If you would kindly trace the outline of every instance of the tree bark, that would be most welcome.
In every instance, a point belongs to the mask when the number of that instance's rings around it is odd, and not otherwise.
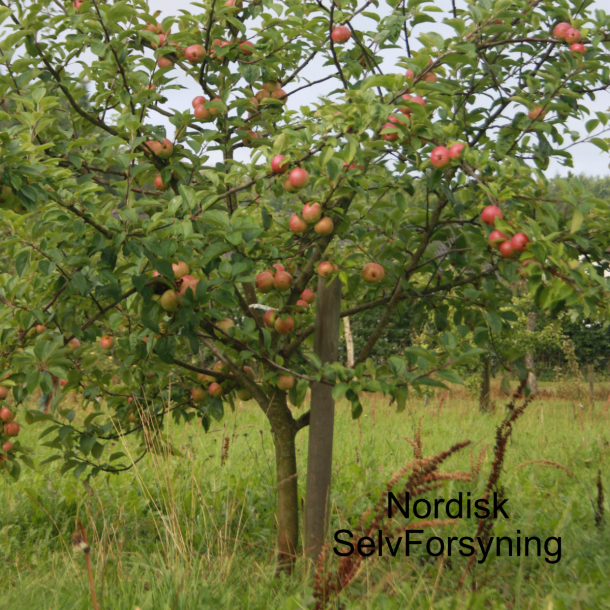
[[[314,382],[312,387],[310,413],[307,475],[305,505],[305,522],[304,549],[307,556],[316,561],[326,538],[329,524],[330,494],[334,424],[334,400],[332,396],[332,386]],[[323,363],[336,361],[338,356],[338,345],[340,325],[341,281],[336,277],[328,287],[324,279],[320,277],[318,285],[318,300],[315,327],[314,350]]]
[[[488,354],[486,357],[482,358],[483,368],[481,382],[480,405],[480,410],[487,412],[491,410],[490,397],[491,375],[491,359]]]
[[[528,382],[532,394],[537,394],[537,379],[534,370],[535,365],[533,352],[528,351],[525,356],[525,363],[530,372],[528,374]],[[535,312],[529,312],[526,330],[534,333],[537,315]]]
[[[298,544],[299,518],[296,453],[295,439],[297,430],[296,423],[288,406],[286,393],[276,390],[270,399],[267,415],[271,425],[275,447],[278,499],[277,522],[278,571],[291,572],[296,557]]]
[[[346,363],[347,368],[353,368],[354,364],[354,347],[353,338],[351,330],[351,326],[349,316],[343,317],[344,332],[346,347],[347,356]]]

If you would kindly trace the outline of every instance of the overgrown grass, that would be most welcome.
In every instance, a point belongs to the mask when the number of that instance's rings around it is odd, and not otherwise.
[[[84,557],[73,554],[70,542],[77,518],[83,522],[90,540],[97,593],[102,610],[180,610],[205,608],[282,609],[313,608],[312,569],[301,559],[292,577],[274,577],[275,468],[271,432],[256,404],[250,401],[206,434],[198,424],[172,426],[168,433],[183,457],[149,456],[128,473],[99,476],[88,485],[58,473],[62,462],[51,463],[34,472],[26,470],[17,484],[1,476],[0,525],[0,607],[14,610],[91,609]],[[610,495],[608,464],[610,432],[608,410],[599,402],[593,415],[586,406],[543,397],[535,401],[517,422],[502,478],[510,519],[496,521],[492,535],[562,536],[562,561],[551,566],[541,557],[489,557],[456,593],[467,559],[458,556],[433,558],[423,554],[368,559],[362,572],[339,600],[345,609],[462,608],[610,608],[610,522],[601,532],[594,524],[595,481],[600,467],[606,498]],[[413,448],[403,437],[413,437],[420,418],[424,455],[436,453],[463,439],[472,439],[474,457],[488,443],[480,478],[472,483],[447,482],[436,496],[452,498],[461,490],[479,498],[493,459],[494,430],[504,414],[501,406],[492,414],[481,414],[466,396],[455,392],[446,398],[439,413],[439,395],[427,403],[413,398],[401,414],[380,395],[368,400],[361,422],[352,421],[348,405],[340,404],[336,423],[332,529],[354,529],[362,513],[377,500],[391,474],[413,459]],[[456,525],[421,536],[474,536],[477,521],[464,519]],[[301,491],[304,495],[307,436],[307,429],[297,437]],[[449,459],[447,469],[470,469],[468,449]],[[23,440],[35,448],[39,430],[24,425]],[[537,460],[555,461],[569,470],[543,463],[525,463]],[[230,438],[226,461],[221,464],[225,438]],[[48,453],[42,446],[34,452],[40,462]]]

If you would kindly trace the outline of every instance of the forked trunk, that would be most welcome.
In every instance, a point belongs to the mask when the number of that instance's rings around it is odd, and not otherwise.
[[[276,390],[275,394],[271,396],[267,416],[270,422],[275,446],[277,487],[278,493],[277,524],[278,571],[291,572],[296,557],[298,542],[299,514],[297,484],[297,473],[295,440],[297,428],[296,423],[288,406],[285,393]]]

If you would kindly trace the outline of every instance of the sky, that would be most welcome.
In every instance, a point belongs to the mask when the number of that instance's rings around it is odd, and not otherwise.
[[[610,156],[591,144],[585,143],[572,147],[574,167],[573,172],[604,176],[610,174]],[[190,101],[197,95],[201,95],[198,85],[192,80],[181,75],[176,81],[187,88],[177,91],[167,91],[168,107],[183,110],[190,108]],[[288,98],[288,106],[295,109],[310,102],[319,96],[327,93],[336,87],[334,79],[310,88],[302,92]],[[168,3],[163,0],[149,0],[150,14],[157,10],[162,11],[159,20],[172,15],[178,16],[180,10],[188,10],[197,14],[201,9],[195,6],[189,9],[190,0],[174,0],[171,4],[171,11],[167,9]],[[423,23],[417,26],[410,37],[412,50],[417,50],[421,45],[417,40],[417,36],[428,31],[435,31],[442,35],[452,35],[453,30],[444,24]],[[313,62],[300,74],[309,81],[319,80],[321,73],[325,72],[321,60]],[[586,101],[591,111],[608,111],[610,107],[610,93],[604,92],[594,101]],[[436,0],[435,5],[444,11],[432,14],[439,22],[446,16],[450,16],[451,0]],[[569,170],[553,160],[546,174],[550,177],[567,174]],[[404,53],[397,50],[384,51],[384,59],[389,71],[396,71],[390,69],[399,55]],[[173,135],[174,129],[165,118],[157,114],[152,114],[155,124],[166,126],[168,136]],[[374,10],[381,15],[387,15],[391,10],[384,0],[380,0],[380,8]],[[290,95],[290,90],[303,85],[305,81],[298,83],[293,82],[285,88]],[[372,21],[366,19],[363,28],[370,29]],[[577,129],[582,129],[577,120],[570,127]],[[600,9],[603,3],[598,1],[595,6]],[[249,154],[244,149],[243,154]],[[351,40],[349,44],[355,44]],[[358,23],[354,22],[356,28]]]

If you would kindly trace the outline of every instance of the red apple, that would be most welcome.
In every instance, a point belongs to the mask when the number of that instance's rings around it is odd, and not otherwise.
[[[501,256],[505,258],[509,258],[513,256],[515,252],[512,245],[510,241],[505,241],[500,244],[499,250],[501,255]]]
[[[315,301],[316,297],[315,293],[311,290],[307,288],[301,293],[301,298],[309,304],[313,303]]]
[[[455,160],[460,158],[465,147],[464,144],[460,143],[456,143],[449,147],[449,155],[450,159]]]
[[[209,385],[208,389],[208,393],[213,397],[221,397],[224,391],[221,385],[216,382],[214,382]]]
[[[274,277],[272,273],[268,271],[261,272],[256,277],[255,281],[258,291],[264,294],[270,292],[273,288]]]
[[[155,175],[154,184],[155,188],[160,191],[166,191],[169,187],[170,186],[163,183],[162,178],[160,174],[159,173],[156,177]]]
[[[437,75],[433,72],[428,72],[422,77],[422,81],[427,82],[432,82],[434,83],[438,81],[438,79]]]
[[[430,159],[430,163],[436,168],[441,169],[445,167],[449,164],[450,160],[449,152],[447,148],[443,146],[438,146],[431,152]]]
[[[390,133],[382,133],[381,136],[385,141],[394,141],[398,140],[399,136],[399,132],[394,132]],[[382,131],[387,129],[391,129],[394,128],[395,130],[395,126],[392,122],[388,122],[383,125]]]
[[[39,324],[35,326],[36,333],[39,334],[43,333],[46,329],[46,326],[43,324]]]
[[[283,187],[286,191],[291,192],[296,192],[297,188],[293,186],[288,176],[283,182]]]
[[[207,109],[204,105],[198,105],[194,110],[194,117],[199,120],[204,121],[208,121],[212,119],[212,115],[211,111]]]
[[[201,62],[205,56],[205,49],[202,45],[196,44],[190,46],[186,48],[185,55],[186,59],[191,63],[195,64]]]
[[[60,380],[60,385],[63,387],[67,385],[68,381],[69,380],[63,379]]]
[[[14,415],[12,411],[6,407],[2,407],[0,410],[0,420],[1,420],[5,423],[9,423],[13,421],[14,419]]]
[[[501,243],[509,239],[508,235],[498,230],[495,230],[490,233],[488,240],[490,245],[495,248],[498,248]]]
[[[163,293],[159,301],[163,309],[167,311],[173,311],[177,310],[179,306],[179,302],[178,295],[175,290],[169,289]]]
[[[287,391],[291,389],[294,385],[294,377],[290,375],[280,376],[280,377],[277,383],[277,388],[282,391]]]
[[[305,170],[301,168],[296,168],[291,170],[288,177],[290,183],[294,188],[299,189],[303,188],[308,184],[309,180],[309,173]]]
[[[284,173],[288,170],[289,164],[288,162],[284,162],[285,156],[281,155],[277,155],[272,158],[271,162],[271,166],[272,172],[276,174],[280,174]]]
[[[2,448],[5,453],[8,453],[13,450],[14,446],[13,442],[7,441],[3,444]]]
[[[78,12],[80,12],[81,8],[85,1],[86,0],[73,0],[72,3],[73,8]]]
[[[81,347],[81,345],[80,341],[76,338],[72,338],[68,343],[68,347],[69,345],[70,349],[75,350]]]
[[[263,89],[270,93],[280,88],[281,84],[277,81],[268,81],[263,85]]]
[[[295,213],[293,213],[289,221],[289,226],[292,232],[296,234],[301,234],[305,232],[308,228],[307,223]]]
[[[545,109],[541,106],[535,106],[533,110],[532,110],[528,113],[528,117],[533,121],[540,120],[544,119],[546,113]]]
[[[530,241],[528,237],[523,233],[516,233],[510,241],[512,249],[516,252],[520,253],[526,251],[527,245]]]
[[[378,282],[382,280],[385,275],[385,271],[383,267],[376,263],[372,262],[366,264],[363,268],[361,274],[365,282],[373,284]]]
[[[194,298],[196,290],[199,280],[191,275],[184,275],[182,278],[182,282],[178,293],[180,297],[186,296],[186,293],[189,288],[191,289],[193,294],[193,298]]]
[[[314,232],[319,235],[329,235],[333,233],[334,229],[334,224],[332,220],[328,217],[324,217],[314,225]]]
[[[275,276],[274,281],[274,287],[279,291],[286,291],[290,289],[292,285],[293,281],[292,277],[288,272],[284,271],[278,271]]]
[[[561,40],[565,39],[566,33],[567,35],[568,30],[572,29],[571,24],[566,22],[561,22],[554,27],[553,31],[553,35],[557,38]]]
[[[271,93],[271,98],[274,99],[279,100],[285,103],[286,103],[288,94],[282,89],[281,88],[276,90]]]
[[[205,399],[206,395],[206,393],[204,389],[199,386],[196,386],[191,389],[191,396],[194,402],[201,402]]]
[[[571,44],[580,42],[581,38],[582,38],[581,34],[579,30],[574,28],[570,28],[566,33],[565,35],[565,39],[566,43]]]
[[[207,99],[203,96],[198,96],[193,99],[192,103],[192,107],[195,108],[206,103]]]
[[[168,57],[162,56],[163,57],[159,57],[157,61],[157,65],[161,68],[169,68],[173,66],[173,62]]]
[[[414,79],[415,75],[415,74],[413,70],[409,68],[406,72],[405,75],[408,80],[410,80]]]
[[[167,138],[163,138],[163,142],[159,142],[155,140],[150,140],[146,142],[146,146],[157,156],[162,159],[166,159],[170,157],[173,151],[173,144]]]
[[[301,216],[307,223],[314,224],[320,220],[322,216],[322,209],[319,203],[315,202],[310,202],[305,204],[302,210]]]
[[[0,400],[4,399],[7,397],[8,393],[8,389],[4,386],[0,385]]]
[[[285,269],[284,265],[280,263],[275,263],[277,264],[272,265],[272,272],[274,276],[277,271],[285,271]]]
[[[503,214],[499,207],[494,205],[489,205],[484,208],[481,214],[481,221],[485,224],[491,226],[495,226],[495,222],[496,218],[503,219]]]
[[[111,349],[114,344],[114,339],[110,336],[105,336],[101,337],[100,342],[100,346],[104,349]]]
[[[227,367],[220,361],[216,361],[212,368],[213,371],[217,373],[227,373]]]
[[[412,102],[420,104],[423,107],[425,107],[425,102],[422,97],[417,96],[413,96],[409,94],[405,94],[401,96],[403,100]],[[404,114],[408,115],[412,114],[412,110],[407,107],[403,107],[399,110]]]
[[[290,333],[294,327],[294,320],[289,314],[284,318],[279,318],[281,317],[276,318],[274,326],[277,332],[282,335],[286,335]]]
[[[255,378],[255,374],[253,369],[252,368],[252,367],[246,365],[242,367],[244,372],[250,379],[254,379]]]
[[[296,310],[300,312],[304,312],[308,310],[309,306],[309,304],[305,301],[303,299],[299,299],[296,303],[296,307],[295,305]]]
[[[575,52],[581,55],[585,54],[586,50],[586,46],[580,43],[573,43],[570,47],[573,57]]]
[[[20,428],[19,424],[17,422],[13,421],[4,425],[4,430],[7,436],[10,437],[15,437],[19,434]]]
[[[318,266],[318,275],[326,279],[330,277],[335,270],[334,265],[328,261],[323,261]]]
[[[174,277],[176,280],[180,279],[186,275],[188,275],[190,271],[188,264],[180,260],[177,264],[175,263],[172,264],[172,268],[174,273]]]
[[[215,378],[206,374],[200,373],[197,374],[197,379],[199,383],[206,386],[213,381],[214,381]]]
[[[332,34],[331,32],[331,37],[334,42],[338,44],[343,44],[347,42],[351,37],[351,31],[347,26],[341,25],[333,29]]]
[[[240,43],[239,47],[242,52],[245,56],[250,56],[253,54],[255,47],[253,43],[249,41],[245,41]]]
[[[235,326],[234,321],[228,318],[226,318],[222,320],[215,323],[216,326],[224,332],[228,334],[229,333],[229,329]]]
[[[276,317],[277,319],[277,311],[275,310],[269,309],[271,310],[267,310],[264,316],[264,322],[266,326],[270,328],[274,328]]]

